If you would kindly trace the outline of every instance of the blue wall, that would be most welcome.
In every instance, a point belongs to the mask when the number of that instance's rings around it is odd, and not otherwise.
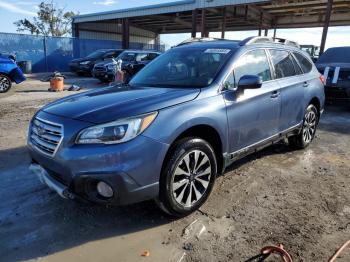
[[[61,71],[69,71],[68,62],[73,59],[83,57],[98,49],[113,48],[121,48],[122,44],[121,41],[97,40],[83,39],[63,37],[48,37],[20,34],[0,33],[0,53],[15,53],[18,61],[30,60],[32,63],[32,70],[34,73],[39,72],[51,72],[56,70]],[[164,51],[164,46],[141,44],[143,43],[130,43],[130,48],[135,49],[152,49],[162,51]]]

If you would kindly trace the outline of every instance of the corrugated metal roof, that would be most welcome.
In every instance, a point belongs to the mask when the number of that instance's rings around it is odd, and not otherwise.
[[[258,3],[269,2],[269,0],[182,0],[180,1],[172,2],[160,4],[144,6],[118,10],[96,13],[81,15],[74,17],[74,23],[115,19],[130,17],[143,16],[156,14],[160,14],[180,12],[187,11],[199,8],[216,7],[220,6],[233,5],[237,5],[254,3]]]

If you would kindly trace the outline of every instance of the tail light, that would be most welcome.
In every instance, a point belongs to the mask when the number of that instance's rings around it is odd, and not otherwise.
[[[325,83],[325,79],[323,75],[321,73],[319,78],[323,85],[325,85],[326,81]]]

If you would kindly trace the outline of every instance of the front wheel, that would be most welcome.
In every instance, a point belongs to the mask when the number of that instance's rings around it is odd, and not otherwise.
[[[290,137],[289,140],[289,144],[294,147],[300,149],[306,148],[312,141],[313,140],[315,135],[318,122],[318,111],[316,107],[312,104],[310,104],[307,108],[304,116],[302,129],[300,133],[298,135]]]
[[[0,74],[0,93],[4,93],[8,91],[11,88],[12,84],[11,80],[8,76]]]
[[[217,170],[217,164],[214,151],[209,143],[199,138],[186,138],[177,142],[172,151],[170,158],[161,175],[160,182],[160,192],[158,202],[159,206],[168,214],[179,217],[187,215],[199,208],[206,200],[210,194],[215,181]]]

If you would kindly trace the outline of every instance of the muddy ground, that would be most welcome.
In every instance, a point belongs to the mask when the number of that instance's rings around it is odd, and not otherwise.
[[[296,261],[326,261],[350,236],[350,107],[327,107],[320,124],[317,136],[309,148],[302,151],[291,151],[286,144],[275,145],[241,160],[234,164],[219,178],[210,198],[200,210],[185,218],[174,220],[161,213],[152,201],[124,207],[110,208],[79,204],[62,199],[43,185],[28,170],[30,160],[26,151],[26,136],[28,123],[33,114],[45,103],[75,92],[47,93],[48,84],[30,78],[26,83],[14,88],[9,94],[0,96],[0,261],[10,261],[38,259],[46,261],[246,261],[258,254],[263,246],[282,243]],[[90,88],[98,88],[99,84],[89,79],[69,79],[67,84],[78,83]],[[350,250],[346,250],[338,261],[350,261]],[[148,258],[140,255],[146,250],[150,252]]]

